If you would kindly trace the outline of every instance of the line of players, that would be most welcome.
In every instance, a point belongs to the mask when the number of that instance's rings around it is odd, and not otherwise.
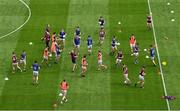
[[[51,31],[50,25],[47,25],[46,29],[45,30],[45,34],[42,40],[45,41],[46,47],[44,50],[43,57],[41,64],[45,62],[48,67],[50,66],[48,62],[49,58],[49,56],[55,55],[55,63],[58,63],[60,56],[61,52],[64,50],[65,44],[65,39],[67,35],[63,28],[59,33],[58,38],[55,32],[50,37],[50,29]],[[70,54],[73,65],[72,71],[74,72],[77,67],[76,61],[79,54],[79,50],[81,41],[81,34],[80,27],[78,26],[75,31],[74,38],[74,49],[70,52],[68,53]],[[136,43],[136,39],[133,33],[130,38],[130,39],[131,55],[135,57],[134,63],[136,64],[138,63],[139,49],[138,43]],[[102,45],[105,38],[105,28],[104,30],[105,21],[103,17],[101,15],[98,22],[100,26],[99,37],[99,45]],[[38,77],[40,66],[35,60],[32,66],[33,72],[33,84],[38,84]],[[60,89],[62,90],[62,94],[63,94],[61,102],[62,103],[67,101],[66,96],[67,90],[69,87],[65,79],[60,85]],[[139,79],[140,81],[135,84],[135,87],[138,83],[143,89],[144,85],[145,67],[143,65],[139,74]],[[13,51],[12,60],[13,73],[15,72],[16,68],[19,69],[22,73],[22,69],[18,64],[17,57],[15,53]],[[88,63],[87,65],[86,55],[83,55],[81,63],[82,67],[82,71],[81,73],[82,77],[85,77],[87,69]],[[98,54],[98,70],[100,70],[103,68],[107,69],[107,66],[102,64],[103,62],[102,57],[102,53],[99,49]],[[128,77],[128,69],[127,65],[123,65],[123,72],[125,81],[123,82],[126,84],[130,84],[131,82],[129,78]],[[20,64],[23,65],[23,70],[26,70],[26,53],[27,52],[23,51],[20,58]],[[89,35],[87,39],[88,54],[91,55],[93,42],[92,37]],[[116,41],[116,37],[114,36],[111,43],[112,51],[113,54],[115,54],[117,50],[117,45],[121,44]],[[121,50],[117,52],[116,61],[116,65],[120,65],[124,56],[122,51]],[[150,49],[150,53],[151,59],[154,65],[156,66],[156,64],[154,60],[155,54],[155,49],[156,48],[151,45]],[[147,17],[147,25],[150,30],[151,28],[151,17],[149,14]],[[50,43],[52,40],[51,46],[50,48]]]

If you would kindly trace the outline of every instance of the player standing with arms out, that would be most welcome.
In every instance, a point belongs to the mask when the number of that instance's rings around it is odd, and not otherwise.
[[[136,84],[135,82],[135,86],[136,88],[137,84],[140,84],[140,88],[144,88],[144,84],[145,80],[144,81],[145,71],[145,66],[142,66],[141,70],[139,74],[139,80]]]
[[[116,51],[117,49],[116,42],[117,44],[116,40],[115,35],[112,40],[111,45],[112,54],[114,54]]]
[[[104,18],[101,16],[100,17],[98,21],[99,24],[101,28],[104,28],[105,22]]]
[[[33,66],[32,64],[33,72],[33,85],[38,84],[38,82],[39,70],[40,68],[37,62],[38,61],[34,61]]]
[[[98,70],[101,70],[101,68],[107,69],[107,66],[105,65],[103,65],[102,54],[100,50],[98,52]]]
[[[133,55],[133,47],[135,47],[136,41],[134,34],[132,34],[130,38],[129,44],[130,43],[131,52],[132,54],[130,55]]]
[[[19,67],[17,59],[15,52],[13,52],[12,55],[12,69],[13,69],[12,73],[15,73],[16,68],[20,70],[22,73],[22,69]]]
[[[116,66],[120,65],[122,61],[123,57],[124,59],[123,52],[120,50],[117,55],[116,58]]]
[[[20,64],[24,65],[23,66],[23,69],[25,72],[26,68],[26,53],[23,49],[20,60]]]
[[[67,34],[65,32],[63,28],[59,33],[60,45],[62,50],[64,50],[65,44],[65,39]]]
[[[74,49],[77,54],[79,54],[79,51],[81,38],[79,35],[76,35],[74,38]]]
[[[63,80],[60,84],[60,88],[61,92],[59,95],[60,96],[62,96],[61,103],[62,104],[68,101],[67,96],[66,98],[67,94],[67,90],[69,89],[69,86],[67,82],[65,81],[67,80]]]
[[[76,60],[78,56],[76,54],[74,50],[73,50],[69,53],[71,56],[71,60],[73,64],[72,72],[74,72],[77,67]]]
[[[137,42],[133,48],[133,54],[135,58],[134,63],[137,64],[138,62],[139,50],[139,45],[138,47],[139,44]]]
[[[104,28],[101,27],[99,33],[99,45],[101,46],[104,41],[105,36],[105,32]]]
[[[128,69],[126,65],[123,65],[123,69],[124,81],[125,79],[124,84],[130,84],[131,82],[129,78],[128,77]]]
[[[82,77],[85,77],[87,69],[87,64],[88,66],[86,59],[86,55],[84,55],[81,62],[82,66],[82,72],[81,73]]]
[[[155,47],[152,45],[150,45],[150,50],[149,48],[150,53],[150,57],[154,65],[155,67],[156,65],[156,63],[154,59],[155,59]]]
[[[151,29],[152,27],[152,18],[150,14],[148,14],[147,17],[147,25],[148,29]]]
[[[41,64],[45,62],[47,66],[49,66],[48,63],[48,53],[49,55],[48,47],[44,49],[43,55],[43,59],[41,63]]]
[[[87,44],[88,50],[88,54],[91,55],[92,51],[92,43],[93,45],[92,37],[89,35],[87,39]]]

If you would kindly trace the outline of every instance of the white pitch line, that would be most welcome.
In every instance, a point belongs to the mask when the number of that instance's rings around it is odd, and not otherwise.
[[[31,10],[29,6],[22,0],[17,0],[19,1],[26,6],[29,12],[29,13],[28,17],[24,23],[14,30],[2,36],[0,36],[0,39],[2,39],[16,32],[22,28],[29,20],[31,16]]]
[[[165,96],[167,96],[167,91],[165,82],[164,77],[163,70],[162,69],[161,60],[158,48],[157,40],[156,33],[154,26],[153,20],[153,16],[151,14],[152,18],[152,26],[154,39],[156,47],[157,54],[158,58],[159,65],[160,67],[161,77],[163,85],[163,89],[164,89]],[[148,4],[149,12],[151,13],[152,12],[150,2],[150,0],[147,0]],[[170,111],[170,107],[169,102],[166,98],[166,100],[168,111]]]

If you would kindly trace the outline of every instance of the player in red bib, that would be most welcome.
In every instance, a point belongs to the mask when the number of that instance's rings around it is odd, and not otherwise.
[[[67,95],[67,91],[69,88],[69,86],[67,82],[65,81],[67,80],[63,80],[60,84],[60,88],[61,92],[59,95],[60,96],[62,96],[61,103],[62,104],[68,101],[66,95]]]
[[[12,54],[12,69],[13,69],[12,73],[15,73],[16,68],[20,70],[22,73],[22,69],[19,67],[17,57],[14,51]]]
[[[142,66],[141,70],[139,74],[139,81],[136,83],[135,84],[136,87],[139,83],[140,84],[140,88],[144,88],[144,81],[145,83],[144,76],[146,75],[145,72],[145,66]]]
[[[44,49],[43,55],[43,59],[41,63],[41,64],[45,62],[47,66],[49,66],[48,63],[48,53],[49,55],[48,47]]]
[[[85,76],[87,69],[87,64],[88,66],[86,59],[86,55],[84,55],[81,62],[82,66],[82,72],[81,73],[82,77],[86,77]]]
[[[135,47],[136,41],[134,34],[132,34],[129,41],[131,50],[132,56],[133,54],[133,47]]]
[[[98,70],[101,70],[101,68],[107,69],[107,66],[105,65],[103,65],[102,54],[100,50],[98,52]]]

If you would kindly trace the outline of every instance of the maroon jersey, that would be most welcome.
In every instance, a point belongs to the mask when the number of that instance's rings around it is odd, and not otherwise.
[[[105,35],[105,31],[104,30],[100,30],[99,35],[100,37],[104,37]]]
[[[76,60],[76,54],[71,52],[70,56],[71,54],[71,59],[74,60]]]
[[[124,66],[123,71],[124,74],[128,74],[128,69],[129,68],[125,67]]]
[[[140,75],[143,76],[145,75],[145,69],[143,67],[140,72]]]
[[[16,55],[13,55],[12,58],[12,63],[17,63],[17,59]]]
[[[44,36],[45,40],[46,41],[50,41],[50,37],[51,39],[50,34],[47,30],[45,33],[45,38]]]
[[[150,23],[151,23],[151,16],[147,16],[147,22]]]
[[[123,54],[122,53],[118,53],[117,58],[118,59],[122,59],[123,58]]]

